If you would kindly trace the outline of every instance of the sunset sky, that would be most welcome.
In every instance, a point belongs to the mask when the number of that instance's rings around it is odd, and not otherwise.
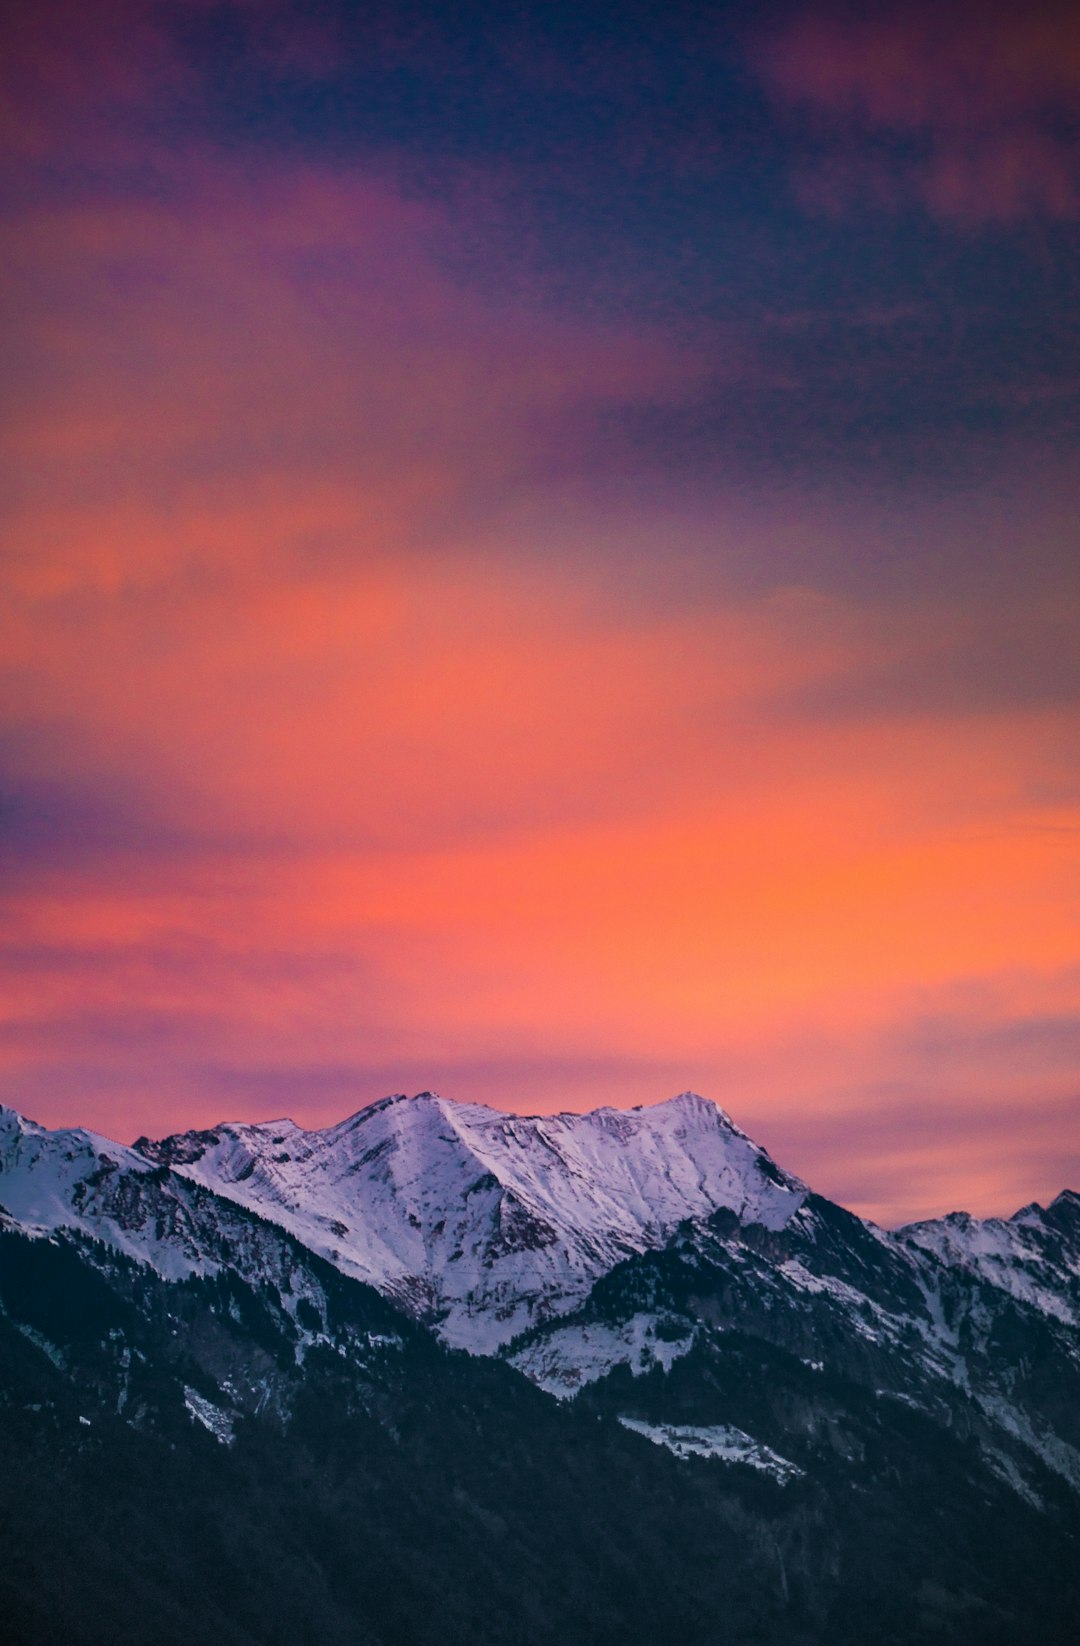
[[[1080,18],[1076,6],[747,6],[611,3],[347,5],[334,0],[42,0],[3,8],[4,467],[0,545],[0,1098],[46,1124],[86,1124],[125,1140],[230,1118],[324,1125],[390,1091],[427,1089],[525,1112],[651,1103],[692,1086],[821,1191],[887,1223],[955,1208],[1002,1213],[1080,1182]]]

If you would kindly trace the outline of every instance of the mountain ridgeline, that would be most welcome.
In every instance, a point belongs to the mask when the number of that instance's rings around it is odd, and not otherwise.
[[[888,1233],[812,1193],[706,1100],[689,1093],[651,1108],[523,1118],[424,1095],[386,1099],[323,1131],[284,1122],[218,1127],[124,1147],[85,1130],[51,1131],[0,1108],[0,1622],[9,1641],[146,1646],[215,1639],[222,1646],[436,1646],[661,1646],[845,1646],[1074,1641],[1080,1594],[1080,1197],[1069,1191],[1005,1220],[953,1216]]]

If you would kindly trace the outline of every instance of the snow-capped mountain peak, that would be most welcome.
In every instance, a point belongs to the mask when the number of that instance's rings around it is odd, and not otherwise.
[[[743,1221],[780,1229],[803,1203],[807,1187],[781,1170],[711,1102],[691,1092],[650,1108],[520,1116],[424,1093],[381,1099],[327,1129],[307,1131],[288,1120],[249,1125],[229,1124],[135,1146],[142,1154],[287,1227],[341,1269],[374,1284],[437,1322],[448,1342],[488,1351],[545,1315],[574,1307],[597,1277],[626,1255],[662,1244],[679,1224],[727,1208]]]

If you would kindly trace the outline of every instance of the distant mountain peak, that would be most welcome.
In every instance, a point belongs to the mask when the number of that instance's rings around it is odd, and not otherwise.
[[[424,1092],[382,1098],[324,1130],[307,1130],[290,1122],[226,1125],[136,1145],[141,1154],[284,1226],[340,1268],[405,1301],[421,1297],[448,1342],[486,1351],[547,1316],[575,1307],[597,1278],[626,1256],[661,1245],[683,1222],[704,1219],[723,1207],[742,1221],[780,1229],[804,1202],[807,1186],[782,1171],[709,1100],[691,1091],[650,1107],[525,1116]]]
[[[653,1107],[663,1107],[667,1105],[677,1105],[692,1109],[701,1109],[714,1110],[721,1115],[725,1113],[714,1102],[693,1090],[687,1089]]]

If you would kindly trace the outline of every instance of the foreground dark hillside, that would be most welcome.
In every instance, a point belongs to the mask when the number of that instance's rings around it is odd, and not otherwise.
[[[906,1646],[925,1641],[1020,1646],[1073,1641],[1080,1594],[1080,1530],[1074,1497],[1048,1477],[1038,1510],[988,1468],[975,1439],[951,1434],[899,1401],[880,1399],[840,1372],[814,1376],[800,1359],[753,1333],[726,1333],[645,1378],[619,1368],[567,1406],[553,1401],[505,1364],[450,1353],[376,1295],[275,1233],[278,1283],[249,1284],[235,1273],[174,1284],[96,1244],[63,1236],[37,1241],[9,1232],[0,1237],[0,1610],[12,1646],[168,1646],[213,1640],[223,1646],[426,1646],[430,1645],[647,1646],[663,1641],[771,1646]],[[804,1474],[783,1484],[740,1464],[675,1456],[618,1424],[618,1415],[693,1416],[719,1399],[731,1413],[787,1414]],[[213,1416],[227,1388],[235,1437],[226,1445],[191,1414],[192,1400]],[[283,1288],[303,1288],[316,1334],[305,1339],[284,1303]]]

